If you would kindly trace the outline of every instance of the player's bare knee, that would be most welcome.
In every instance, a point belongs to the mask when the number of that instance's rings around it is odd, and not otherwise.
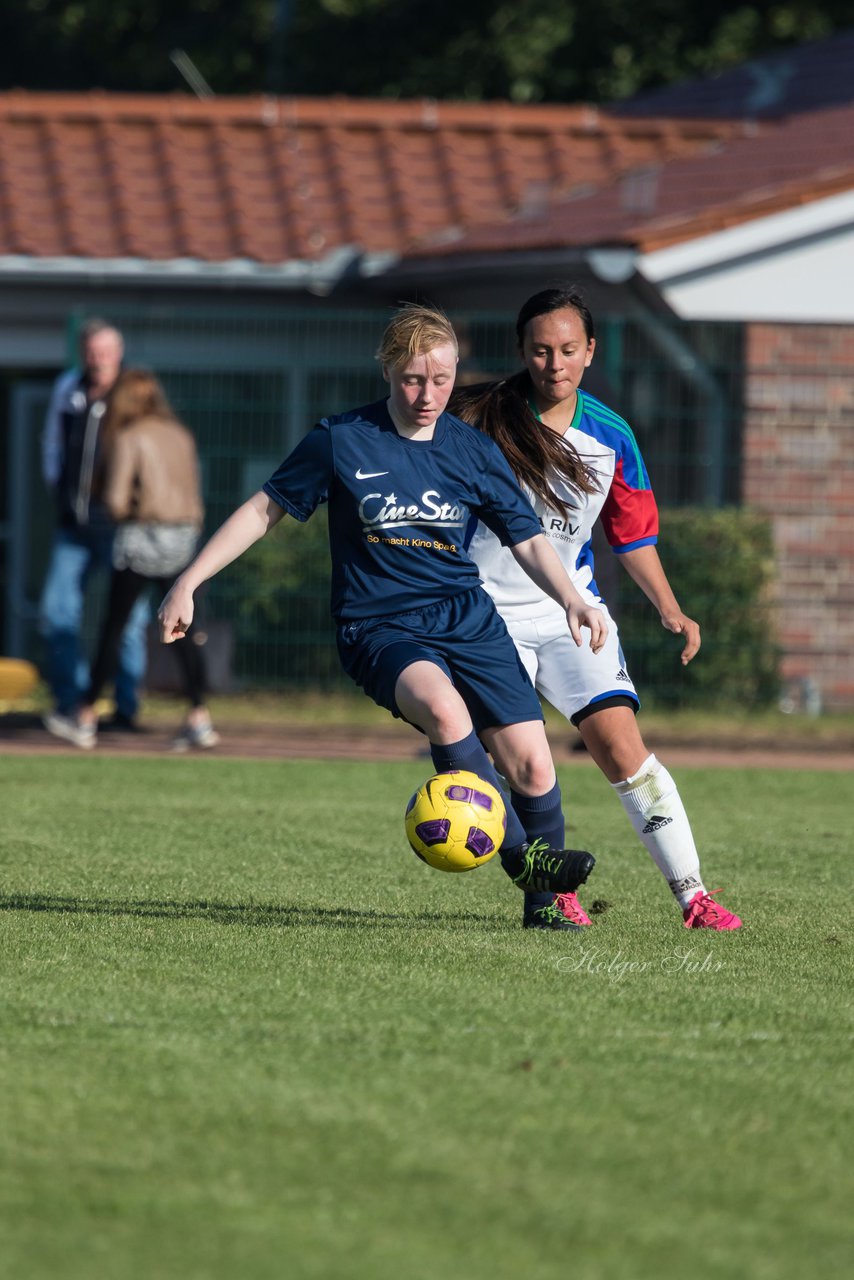
[[[425,699],[425,713],[429,721],[429,726],[424,726],[432,740],[447,743],[459,741],[471,732],[471,720],[466,706],[453,688],[449,686],[448,690],[434,691],[429,699]]]
[[[612,708],[584,720],[580,727],[582,737],[593,759],[611,783],[622,782],[637,773],[650,753],[639,733],[633,714],[624,708]]]
[[[555,773],[551,758],[534,755],[516,760],[504,771],[512,788],[521,795],[530,796],[546,795],[555,784]]]

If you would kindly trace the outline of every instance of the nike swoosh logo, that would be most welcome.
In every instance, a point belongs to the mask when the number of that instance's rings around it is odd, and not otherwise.
[[[363,473],[360,467],[355,474],[355,478],[359,480],[363,480],[380,477],[390,473],[386,471],[371,473]]]

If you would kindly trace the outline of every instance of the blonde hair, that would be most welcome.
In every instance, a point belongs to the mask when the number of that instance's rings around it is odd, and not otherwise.
[[[441,345],[450,344],[458,354],[459,347],[452,323],[440,309],[414,304],[407,304],[400,307],[386,327],[375,357],[384,368],[395,368],[405,365],[413,356],[426,354]]]

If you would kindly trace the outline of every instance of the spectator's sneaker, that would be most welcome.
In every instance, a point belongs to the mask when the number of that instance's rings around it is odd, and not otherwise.
[[[88,724],[82,724],[75,717],[65,716],[55,712],[49,712],[44,716],[43,721],[45,728],[54,736],[70,743],[82,749],[92,749],[97,744],[97,727],[96,723]]]
[[[515,883],[524,891],[564,894],[573,893],[586,881],[595,863],[595,858],[587,851],[553,849],[545,840],[538,839],[522,847],[520,854],[523,865],[513,878]]]
[[[719,931],[734,930],[742,926],[741,919],[713,900],[709,892],[698,891],[683,912],[684,928],[706,928]],[[713,890],[717,893],[721,890]]]
[[[185,724],[172,743],[172,750],[176,752],[187,752],[193,749],[211,749],[220,743],[220,737],[208,720],[197,725]]]
[[[526,905],[523,920],[523,927],[528,928],[570,931],[580,931],[592,923],[580,904],[574,892],[556,895],[550,903],[529,910]]]

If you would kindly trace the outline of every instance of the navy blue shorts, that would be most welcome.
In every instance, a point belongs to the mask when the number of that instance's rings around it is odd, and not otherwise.
[[[464,700],[477,732],[487,728],[544,719],[540,703],[505,625],[486,592],[478,586],[453,597],[406,613],[339,623],[337,634],[338,651],[344,671],[378,704],[404,720],[393,697],[397,680],[406,667],[417,661],[429,661],[442,668]]]

